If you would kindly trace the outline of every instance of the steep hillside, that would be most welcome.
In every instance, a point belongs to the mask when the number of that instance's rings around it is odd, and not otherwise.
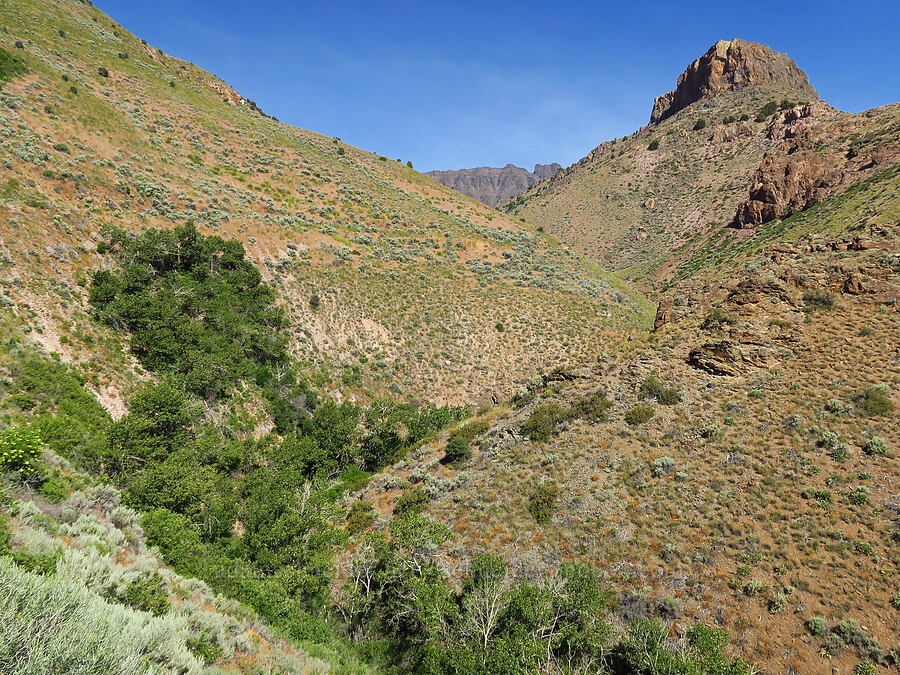
[[[484,167],[469,169],[434,171],[425,172],[426,174],[442,184],[491,206],[495,206],[526,191],[531,186],[556,174],[562,167],[556,163],[546,165],[536,164],[532,173],[521,167],[509,164],[502,168]]]
[[[509,219],[422,176],[401,163],[270,119],[219,79],[142,42],[88,3],[71,0],[49,3],[18,0],[4,4],[1,48],[25,66],[3,86],[0,161],[7,172],[0,190],[0,235],[6,259],[5,297],[48,347],[71,360],[86,358],[89,345],[78,337],[85,322],[79,278],[105,260],[96,252],[104,227],[133,231],[194,221],[202,231],[243,242],[289,313],[293,329],[292,352],[319,372],[317,384],[337,395],[369,397],[385,393],[463,403],[508,395],[541,368],[595,357],[623,335],[621,327],[645,325],[651,307],[622,284],[525,223]]]
[[[891,106],[855,115],[843,114],[816,100],[816,92],[793,62],[761,45],[736,41],[718,43],[684,72],[676,90],[657,99],[650,124],[630,136],[601,144],[580,162],[501,207],[505,212],[527,218],[600,263],[652,288],[669,279],[683,263],[697,264],[697,252],[708,242],[738,239],[742,236],[727,229],[730,224],[757,224],[787,215],[868,179],[876,169],[894,163],[898,155],[899,108]]]
[[[731,631],[740,654],[766,673],[891,672],[900,661],[900,501],[898,497],[900,432],[900,172],[896,165],[779,223],[745,231],[740,246],[706,248],[706,263],[662,295],[656,331],[624,352],[584,369],[557,371],[534,381],[509,406],[495,409],[475,428],[467,453],[460,454],[452,435],[396,465],[359,495],[386,517],[406,486],[422,486],[430,498],[427,510],[453,530],[459,544],[442,552],[450,569],[473,550],[501,554],[521,578],[534,578],[568,560],[590,561],[621,594],[617,617],[624,623],[649,614],[669,617],[678,636],[689,620],[722,626]]]

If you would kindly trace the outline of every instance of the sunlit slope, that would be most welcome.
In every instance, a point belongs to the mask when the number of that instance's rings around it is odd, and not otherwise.
[[[0,232],[7,257],[6,298],[44,334],[45,345],[69,358],[81,358],[84,347],[70,329],[84,295],[75,283],[88,270],[104,264],[94,249],[107,225],[133,231],[193,221],[203,230],[243,241],[294,320],[293,352],[309,363],[322,387],[350,396],[388,392],[461,402],[508,395],[539,370],[560,362],[590,359],[608,349],[627,331],[647,323],[650,306],[623,284],[526,223],[513,220],[432,181],[402,163],[272,120],[216,77],[144,43],[89,4],[73,1],[46,3],[19,0],[5,4],[1,47],[23,59],[28,71],[6,83],[2,97],[0,161],[6,175],[0,188]]]

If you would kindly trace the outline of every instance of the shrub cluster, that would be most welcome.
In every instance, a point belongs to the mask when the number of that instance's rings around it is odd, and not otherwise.
[[[528,504],[528,511],[535,519],[537,523],[543,525],[549,523],[557,500],[561,492],[558,486],[547,483],[539,483],[532,491],[529,497]]]
[[[665,386],[658,380],[653,375],[644,380],[639,389],[639,396],[641,399],[650,398],[654,398],[660,403],[664,405],[675,405],[681,401],[681,393],[677,389]]]

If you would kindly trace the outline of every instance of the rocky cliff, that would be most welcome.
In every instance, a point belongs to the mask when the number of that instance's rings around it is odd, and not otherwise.
[[[554,175],[562,168],[558,163],[551,164],[536,164],[533,172],[509,163],[503,168],[489,167],[442,171],[431,171],[426,174],[442,184],[474,198],[490,206],[494,206],[523,192],[533,185]]]
[[[676,89],[655,99],[650,122],[655,124],[669,117],[694,102],[720,93],[738,90],[754,84],[776,84],[792,89],[809,100],[818,100],[818,95],[808,81],[806,74],[787,56],[761,44],[734,39],[730,41],[718,41],[702,56],[694,61],[679,78]]]

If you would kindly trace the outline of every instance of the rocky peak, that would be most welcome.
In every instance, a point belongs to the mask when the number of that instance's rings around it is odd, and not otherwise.
[[[656,98],[650,122],[658,123],[694,102],[720,93],[738,90],[751,85],[767,83],[782,85],[811,100],[818,100],[818,95],[808,81],[806,74],[786,54],[781,54],[762,44],[735,39],[729,41],[718,41],[702,56],[693,62],[678,79],[677,88],[671,92]]]

